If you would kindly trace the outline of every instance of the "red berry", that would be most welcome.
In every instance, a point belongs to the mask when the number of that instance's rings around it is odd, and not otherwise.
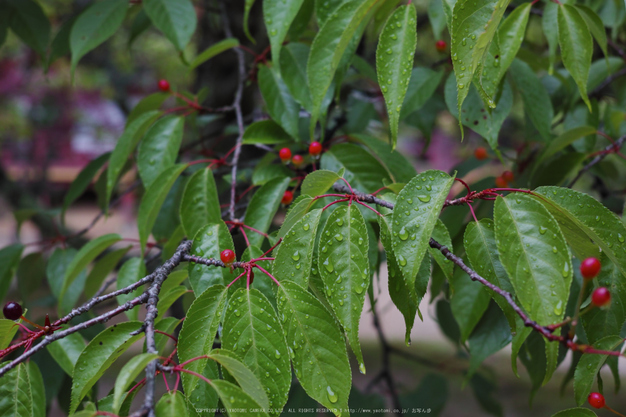
[[[309,147],[309,154],[314,157],[316,157],[321,154],[322,150],[322,146],[319,142],[315,141],[311,143]]]
[[[595,408],[600,409],[605,407],[605,399],[603,395],[597,392],[591,392],[588,397],[588,401],[591,406]]]
[[[281,200],[282,204],[289,205],[293,200],[293,192],[289,191],[285,191],[285,192]]]
[[[504,188],[508,187],[508,183],[504,177],[500,176],[495,179],[495,183],[498,188]]]
[[[580,268],[581,275],[586,279],[592,279],[596,277],[599,273],[601,269],[601,263],[597,258],[591,257],[587,258],[581,263]]]
[[[592,295],[592,304],[597,305],[595,306],[601,307],[605,306],[610,303],[611,299],[611,295],[609,291],[606,287],[600,287],[595,289]]]
[[[223,263],[228,265],[233,263],[235,259],[235,254],[232,250],[228,249],[221,251],[220,257]]]
[[[19,304],[15,302],[11,301],[4,305],[3,312],[5,318],[11,320],[17,320],[22,316],[23,312],[22,306]]]
[[[291,158],[292,154],[290,149],[288,148],[282,148],[281,150],[280,148],[279,155],[280,159],[285,163],[289,162]]]
[[[443,40],[438,40],[435,45],[436,49],[440,52],[445,52],[447,48],[447,43]]]
[[[514,174],[510,171],[504,171],[502,175],[503,179],[508,182],[512,182],[514,179]]]
[[[169,92],[170,90],[170,85],[168,81],[164,79],[162,79],[158,81],[158,89],[164,92]]]
[[[294,155],[292,159],[292,164],[297,168],[303,165],[304,159],[301,155]]]
[[[476,149],[474,153],[475,158],[479,160],[483,160],[488,158],[488,154],[487,150],[484,147],[480,147]]]

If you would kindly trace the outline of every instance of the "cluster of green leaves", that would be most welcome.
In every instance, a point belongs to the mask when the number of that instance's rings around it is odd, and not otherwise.
[[[191,263],[180,265],[161,288],[156,329],[178,334],[177,363],[185,365],[182,377],[182,391],[167,392],[156,404],[157,416],[210,415],[219,404],[231,415],[279,415],[288,402],[314,400],[340,415],[363,396],[352,387],[351,354],[361,373],[367,372],[359,338],[359,323],[367,302],[377,303],[372,281],[386,264],[389,296],[406,321],[406,344],[428,290],[442,331],[461,350],[470,351],[466,377],[486,411],[501,416],[502,408],[492,394],[496,386],[482,361],[511,343],[513,372],[517,373],[518,357],[529,373],[533,394],[551,378],[568,351],[526,328],[502,294],[484,288],[429,244],[431,237],[446,246],[491,283],[510,293],[529,317],[544,327],[574,315],[582,283],[577,262],[592,255],[601,259],[604,268],[593,286],[609,287],[614,300],[610,307],[589,311],[576,329],[576,341],[603,350],[621,349],[626,330],[626,227],[609,208],[624,202],[611,196],[602,203],[585,193],[561,187],[582,165],[585,157],[604,144],[596,135],[598,128],[614,138],[625,133],[625,88],[609,99],[593,92],[608,75],[623,68],[623,59],[609,55],[606,26],[617,40],[626,13],[621,2],[511,4],[507,1],[431,0],[426,11],[431,27],[423,30],[418,7],[395,0],[285,1],[264,0],[262,8],[272,59],[258,64],[257,82],[267,119],[249,123],[242,134],[244,148],[259,147],[252,168],[241,168],[236,179],[239,193],[252,186],[241,220],[247,227],[246,244],[223,219],[221,204],[230,205],[230,172],[193,163],[182,151],[210,120],[160,109],[169,95],[158,92],[143,99],[128,116],[126,126],[114,149],[87,165],[66,193],[61,216],[94,181],[101,208],[106,212],[124,174],[136,168],[141,184],[137,221],[140,251],[122,245],[118,234],[99,236],[78,249],[60,248],[23,255],[24,245],[17,243],[0,249],[0,298],[4,298],[16,275],[23,304],[37,306],[32,292],[45,280],[60,316],[67,313],[82,299],[93,296],[107,276],[116,269],[118,290],[146,276],[145,249],[157,242],[166,261],[184,238],[193,239],[192,255],[217,259],[224,248],[239,251],[242,262],[257,258],[283,238],[270,260],[256,263],[279,280],[279,287],[258,270],[250,289],[242,279],[230,286],[238,270]],[[108,397],[97,397],[97,382],[140,337],[130,335],[141,326],[137,309],[126,312],[129,321],[105,328],[102,324],[49,345],[41,361],[21,364],[0,379],[0,409],[17,416],[43,415],[55,396],[70,414],[89,417],[97,410],[127,416],[146,366],[158,356],[142,351],[125,362]],[[115,34],[127,16],[133,19],[131,39],[152,25],[164,34],[183,60],[196,28],[196,14],[191,0],[145,0],[129,7],[127,0],[97,1],[63,25],[50,43],[50,23],[35,0],[0,2],[0,44],[9,29],[38,53],[46,66],[69,53],[73,72],[80,58]],[[468,161],[447,172],[431,169],[419,173],[395,148],[404,129],[414,126],[429,138],[439,112],[446,109],[463,124],[485,139],[497,155],[512,158],[517,185],[534,191],[516,192],[477,205],[479,220],[468,223],[458,207],[443,208],[456,178],[484,168],[488,162]],[[574,400],[582,405],[605,364],[610,368],[619,387],[618,361],[605,355],[576,353],[563,385],[574,379]],[[499,142],[501,129],[515,107],[522,108],[528,135],[525,150],[515,155]],[[375,207],[378,213],[352,201],[328,205],[338,198],[323,196],[343,179],[360,192],[375,193],[395,208]],[[439,375],[428,375],[407,404],[432,404],[435,414],[443,409],[448,385]],[[301,170],[281,163],[274,152],[261,153],[259,149],[286,147],[302,155],[313,138],[325,143],[320,160],[306,156]],[[417,43],[432,30],[435,37],[450,35],[452,68],[430,61],[426,46]],[[188,63],[190,70],[240,42],[229,37],[209,47]],[[624,165],[609,156],[593,173],[612,186]],[[0,320],[0,348],[7,347],[18,329],[10,321]],[[298,194],[286,214],[281,211],[281,199],[288,188]],[[166,335],[156,334],[159,357],[172,352]],[[245,1],[244,30],[252,40],[248,24],[255,0]],[[185,322],[165,314],[175,303],[185,309]],[[382,97],[387,113],[373,104],[368,94]],[[138,291],[116,297],[120,305],[135,297]],[[494,180],[488,177],[474,186],[488,188]],[[579,408],[565,415],[594,415]],[[594,37],[603,56],[594,56]],[[387,122],[389,135],[376,127]],[[582,296],[586,307],[591,285]],[[19,223],[30,214],[16,213]]]

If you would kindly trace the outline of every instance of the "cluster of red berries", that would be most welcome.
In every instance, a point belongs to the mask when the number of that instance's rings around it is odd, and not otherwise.
[[[21,318],[23,314],[23,309],[20,304],[16,302],[11,301],[6,303],[3,309],[3,314],[5,318],[13,321],[17,320]]]
[[[283,148],[279,150],[279,157],[284,164],[292,163],[297,169],[304,164],[304,160],[303,156],[299,155],[294,155],[292,158],[292,151],[288,148]],[[309,153],[311,157],[316,158],[321,154],[322,150],[322,146],[319,142],[315,141],[309,145]]]
[[[515,179],[514,174],[510,171],[504,171],[501,176],[496,177],[495,182],[496,186],[499,188],[506,188],[508,187],[510,182],[511,182]]]
[[[591,257],[581,261],[580,270],[582,277],[586,280],[592,280],[600,273],[601,267],[600,261],[597,258]],[[599,287],[593,291],[591,300],[592,304],[598,307],[607,306],[611,300],[611,295],[609,291],[606,287]]]

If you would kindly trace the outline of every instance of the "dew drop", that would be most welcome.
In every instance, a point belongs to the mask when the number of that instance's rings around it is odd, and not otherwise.
[[[329,401],[332,403],[336,403],[338,401],[338,397],[337,396],[332,390],[330,386],[327,386],[326,388]]]

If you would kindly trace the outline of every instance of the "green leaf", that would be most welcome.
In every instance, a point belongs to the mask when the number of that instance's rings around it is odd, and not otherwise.
[[[106,196],[106,206],[108,207],[114,188],[125,165],[127,164],[128,160],[142,136],[144,131],[155,121],[159,114],[159,111],[150,111],[139,116],[131,123],[128,124],[110,156],[107,171]]]
[[[608,355],[593,353],[584,353],[581,358],[576,368],[574,379],[574,391],[577,405],[581,405],[586,401],[594,382],[596,376],[608,358]],[[619,336],[606,336],[592,345],[594,349],[606,351],[613,351],[625,341]]]
[[[591,126],[579,126],[565,132],[553,140],[543,152],[538,160],[537,165],[540,162],[545,160],[571,144],[578,139],[588,135],[593,134],[598,130]]]
[[[302,194],[314,197],[325,194],[333,185],[336,182],[341,178],[336,172],[322,169],[311,172],[311,173],[306,176],[302,184],[301,191]]]
[[[388,288],[391,299],[404,318],[406,328],[405,335],[405,344],[410,345],[410,340],[411,330],[412,330],[420,301],[415,291],[409,291],[406,283],[402,277],[401,271],[393,252],[392,245],[391,230],[388,224],[391,220],[389,216],[379,216],[378,221],[380,228],[380,239],[386,252],[388,277]]]
[[[363,22],[367,21],[371,14],[377,7],[380,0],[350,0],[343,4],[329,17],[313,40],[307,65],[308,86],[311,92],[313,106],[311,114],[311,127],[314,128],[320,116],[322,102],[338,68],[345,51],[355,37],[359,37],[364,29]]]
[[[0,350],[5,349],[10,343],[17,332],[19,326],[15,321],[11,320],[4,319],[0,319]]]
[[[296,376],[308,395],[339,416],[343,415],[342,411],[348,407],[348,400],[351,384],[351,373],[344,339],[338,325],[333,317],[317,298],[295,283],[284,281],[279,288],[277,297],[279,314],[283,323],[287,344]]]
[[[67,290],[78,276],[95,258],[112,245],[122,239],[118,234],[108,234],[99,237],[89,242],[84,246],[79,251],[68,266],[63,279],[63,285],[58,299],[62,300]]]
[[[315,15],[317,19],[319,28],[321,28],[331,16],[331,15],[335,13],[338,8],[350,0],[315,0]]]
[[[280,204],[283,196],[290,182],[290,178],[276,178],[263,185],[260,189],[256,191],[249,203],[244,219],[244,224],[265,233],[267,233]],[[246,231],[250,245],[261,247],[265,236],[250,230]]]
[[[262,410],[260,405],[256,403],[253,398],[237,386],[226,381],[222,380],[213,380],[211,385],[218,394],[221,401],[229,417],[264,417],[269,415],[266,412]]]
[[[151,353],[142,353],[129,360],[120,371],[116,380],[114,388],[113,407],[114,412],[117,412],[120,408],[124,399],[126,391],[138,376],[144,372],[147,365],[153,360],[158,358],[158,355]]]
[[[471,222],[468,224],[464,234],[464,247],[470,264],[475,271],[488,281],[511,294],[514,294],[514,289],[504,268],[500,260],[494,232],[494,225],[492,219],[482,219],[478,222]],[[516,313],[504,298],[485,286],[486,290],[498,304],[507,318],[512,329],[516,330]]]
[[[534,191],[539,195],[539,200],[552,214],[558,220],[562,230],[569,244],[579,259],[599,255],[600,248],[619,269],[623,275],[626,275],[626,254],[624,250],[626,244],[622,241],[626,239],[626,228],[616,215],[592,197],[586,194],[564,188],[554,187],[541,187]]]
[[[369,149],[370,153],[383,163],[385,167],[389,172],[394,182],[398,182],[405,183],[409,181],[417,174],[415,167],[400,152],[392,150],[391,146],[387,142],[374,137],[363,134],[356,134],[351,136]]]
[[[210,224],[200,229],[194,238],[194,242],[189,254],[211,259],[220,259],[220,252],[226,249],[235,250],[231,235],[225,223],[221,219],[218,222]],[[189,280],[192,288],[197,297],[210,287],[217,284],[222,285],[227,285],[239,274],[235,275],[227,268],[208,266],[193,263],[189,263],[188,269],[189,273]]]
[[[19,264],[24,247],[20,244],[13,244],[0,249],[0,299],[4,299],[7,293]]]
[[[145,265],[143,259],[136,257],[127,260],[121,267],[118,273],[117,280],[117,290],[124,288],[137,282],[147,274]],[[136,297],[141,293],[142,289],[139,288],[128,294],[124,294],[117,296],[118,305],[122,305]],[[127,317],[131,320],[137,320],[138,314],[138,309],[126,311]]]
[[[128,40],[128,48],[130,49],[133,43],[138,37],[152,26],[152,22],[148,16],[142,8],[135,16],[132,23]]]
[[[515,8],[501,24],[494,39],[489,48],[484,60],[479,66],[478,83],[480,87],[479,92],[483,91],[485,94],[486,101],[493,100],[501,80],[516,56],[524,38],[531,8],[531,3],[523,3]]]
[[[255,289],[239,288],[230,299],[224,321],[224,328],[222,336],[222,346],[237,353],[247,367],[253,372],[263,385],[270,400],[270,409],[281,410],[287,401],[291,379],[288,353],[283,331],[275,311],[271,304],[261,292]]]
[[[226,38],[212,45],[201,53],[191,62],[189,66],[189,70],[192,70],[214,57],[232,48],[238,47],[239,43],[238,39],[234,38]]]
[[[282,44],[287,34],[292,23],[298,14],[304,0],[265,0],[263,3],[263,14],[266,25],[271,47],[272,58],[275,62],[279,62],[280,55]]]
[[[182,140],[184,125],[184,118],[169,115],[160,119],[150,127],[145,134],[139,146],[137,160],[137,164],[140,176],[146,189],[149,189],[159,175],[166,170],[174,166]]]
[[[586,23],[576,8],[570,5],[564,4],[558,6],[558,34],[559,44],[564,65],[576,83],[583,100],[591,112],[591,104],[587,95],[587,80],[589,73],[593,51],[593,40]]]
[[[299,106],[291,95],[279,72],[278,68],[274,66],[270,67],[265,65],[261,65],[258,72],[258,78],[259,88],[266,104],[269,115],[293,138],[297,138],[299,131],[298,123],[299,115]]]
[[[427,10],[429,21],[431,25],[433,33],[435,39],[440,39],[443,31],[446,26],[446,16],[443,7],[443,0],[431,0],[428,5],[428,9]]]
[[[307,68],[308,56],[310,52],[310,46],[300,43],[290,43],[284,47],[284,49],[281,54],[279,62],[283,81],[288,88],[293,98],[311,113],[313,107],[311,99],[311,94],[307,84]]]
[[[179,391],[172,391],[164,394],[157,403],[154,410],[156,417],[170,417],[174,416],[179,417],[188,417],[187,404],[184,395]]]
[[[287,233],[293,226],[296,223],[307,213],[315,201],[313,198],[307,195],[301,194],[290,206],[284,221],[276,237],[285,237]]]
[[[37,366],[33,361],[26,364],[22,363],[10,371],[0,379],[0,415],[16,417],[45,417],[45,397],[42,377]]]
[[[62,314],[70,310],[75,304],[82,293],[87,275],[85,271],[81,272],[70,287],[67,290],[64,297],[60,298],[66,273],[72,261],[75,257],[78,251],[72,248],[64,249],[57,248],[53,253],[48,260],[48,264],[46,268],[46,274],[49,285],[53,295],[58,299],[58,309]]]
[[[250,34],[249,29],[249,15],[253,5],[254,5],[255,0],[245,0],[245,4],[243,20],[243,28],[244,32],[249,40],[254,44],[256,44],[256,42],[252,35]]]
[[[457,267],[451,280],[449,280],[451,288],[451,298],[450,302],[453,315],[460,329],[460,342],[464,343],[478,324],[489,306],[490,298],[489,294],[483,285],[470,279],[469,275]]]
[[[356,205],[343,205],[334,210],[328,218],[320,238],[319,247],[318,269],[324,283],[326,295],[339,321],[347,334],[350,345],[357,359],[361,373],[366,374],[358,336],[359,323],[370,281],[368,255],[368,237],[364,219]]]
[[[45,57],[48,46],[50,33],[50,23],[43,10],[37,2],[30,0],[6,0],[6,3],[12,11],[9,15],[9,27],[21,40],[38,53],[41,58]],[[2,12],[7,14],[7,11]]]
[[[423,106],[433,94],[436,90],[444,74],[444,71],[435,71],[426,67],[415,67],[412,71],[400,113],[400,120],[405,119],[412,113],[422,108]]]
[[[111,251],[102,257],[97,261],[87,277],[84,293],[87,298],[91,298],[98,290],[106,277],[113,271],[120,261],[126,254],[132,246],[127,246],[127,247]]]
[[[251,124],[245,129],[243,137],[243,144],[265,144],[267,145],[282,144],[293,142],[293,138],[276,122],[268,119],[255,122]]]
[[[558,39],[559,38],[558,33],[558,4],[553,2],[547,2],[544,8],[544,12],[542,18],[542,28],[548,44],[549,62],[548,74],[552,75],[557,53]]]
[[[160,210],[166,198],[168,193],[182,172],[186,169],[187,165],[179,164],[168,168],[161,172],[150,187],[148,187],[140,203],[137,218],[140,243],[142,251],[144,250],[149,236],[158,216]]]
[[[568,409],[558,412],[551,417],[597,417],[597,414],[591,410],[586,408],[570,408],[572,409]]]
[[[197,171],[189,180],[186,185],[182,198],[180,212],[181,223],[186,235],[192,239],[202,227],[208,224],[220,222],[221,218],[221,211],[219,205],[219,200],[218,193],[212,171],[208,168]]]
[[[128,0],[109,0],[111,1],[94,2],[88,9],[81,13],[72,27],[70,35],[70,45],[72,56],[71,61],[71,68],[72,76],[79,60],[86,54],[104,42],[114,34],[121,25],[126,15],[128,4]]]
[[[308,287],[308,281],[311,270],[313,258],[313,252],[316,240],[317,231],[322,213],[321,209],[316,209],[306,214],[290,228],[276,251],[272,267],[272,272],[276,279],[280,281],[288,280],[294,282],[304,288]]]
[[[197,297],[189,308],[179,336],[178,356],[181,364],[195,357],[209,354],[212,349],[218,326],[221,322],[226,303],[228,290],[222,285],[213,285]],[[192,393],[199,382],[198,378],[188,374],[182,374],[184,392]],[[207,362],[206,358],[186,364],[186,369],[201,373]]]
[[[527,195],[516,193],[503,198],[498,196],[494,208],[495,236],[501,262],[509,276],[517,297],[531,319],[536,320],[541,326],[560,322],[563,317],[569,294],[573,271],[570,252],[556,220],[542,204]]]
[[[82,336],[78,333],[73,333],[66,337],[58,340],[55,342],[47,346],[46,348],[52,357],[61,368],[71,377],[74,372],[74,368],[77,361],[85,347],[85,342]]]
[[[104,330],[93,339],[89,343],[82,352],[75,365],[73,378],[70,410],[70,414],[75,411],[84,397],[116,359],[120,356],[136,341],[143,337],[143,333],[132,337],[130,333],[139,329],[142,323],[138,322],[124,322],[112,326]]]
[[[464,0],[458,0],[454,6],[451,30],[451,50],[457,89],[457,113],[461,113],[463,103],[468,94],[475,72],[487,52],[510,0],[482,0],[478,1]],[[489,106],[495,108],[495,103],[487,102]]]
[[[165,35],[179,51],[183,51],[189,42],[195,31],[197,18],[192,2],[189,0],[143,0],[143,8],[155,27],[162,31]]]
[[[417,174],[402,190],[398,196],[396,205],[394,209],[392,229],[393,235],[392,239],[395,256],[409,291],[414,291],[415,280],[424,256],[427,252],[429,245],[429,240],[437,222],[440,213],[454,179],[442,171],[430,170]]]
[[[210,353],[211,358],[222,366],[223,370],[227,371],[228,375],[233,378],[246,394],[253,398],[256,403],[260,405],[262,409],[269,412],[270,408],[270,404],[267,395],[263,386],[255,374],[239,359],[238,355],[231,351],[224,349],[216,349]],[[288,360],[286,365],[289,367]],[[282,407],[276,410],[280,410]]]
[[[129,129],[131,123],[145,113],[159,109],[165,100],[171,96],[169,93],[161,92],[156,92],[145,97],[136,104],[128,116],[126,122],[126,129]],[[155,120],[159,113],[151,113],[155,115],[155,117],[148,125],[143,125],[146,129]],[[137,142],[143,134],[143,129],[136,139]]]
[[[460,117],[456,100],[454,74],[451,74],[446,82],[445,89],[445,100],[448,107],[453,116],[457,117],[461,123],[473,130],[486,139],[492,149],[497,150],[498,144],[498,135],[501,127],[504,121],[511,111],[513,104],[513,97],[512,90],[508,82],[504,82],[501,95],[496,107],[493,111],[489,112],[486,108],[474,85],[469,86],[469,92],[466,99],[463,104]]]
[[[421,380],[417,388],[409,393],[405,394],[400,397],[400,402],[402,406],[412,410],[421,410],[421,414],[429,410],[428,414],[438,417],[445,407],[449,396],[448,379],[442,375],[431,373],[427,373]]]
[[[517,87],[523,101],[525,113],[546,142],[552,138],[551,131],[552,120],[554,117],[554,111],[550,97],[544,86],[529,65],[519,59],[515,59],[511,65],[511,79]]]
[[[332,147],[330,150],[324,153],[321,159],[321,168],[332,171],[337,172],[342,168],[346,168],[343,176],[351,185],[352,187],[364,192],[371,193],[384,186],[384,181],[392,182],[387,171],[381,163],[372,155],[360,146],[348,143],[342,143]]]
[[[381,87],[386,104],[389,121],[392,149],[396,147],[400,114],[411,76],[415,51],[417,42],[417,14],[414,6],[410,4],[405,6],[400,6],[389,18],[380,36],[376,52],[376,67],[378,82]]]
[[[583,5],[574,5],[574,6],[585,21],[591,34],[592,34],[598,44],[606,57],[608,58],[607,38],[606,35],[605,26],[602,20],[592,9],[587,6]]]
[[[489,307],[478,324],[475,328],[468,340],[470,349],[470,364],[466,378],[469,378],[479,367],[482,362],[488,357],[502,349],[510,343],[512,339],[510,328],[506,318],[499,308],[495,303],[491,303]]]

